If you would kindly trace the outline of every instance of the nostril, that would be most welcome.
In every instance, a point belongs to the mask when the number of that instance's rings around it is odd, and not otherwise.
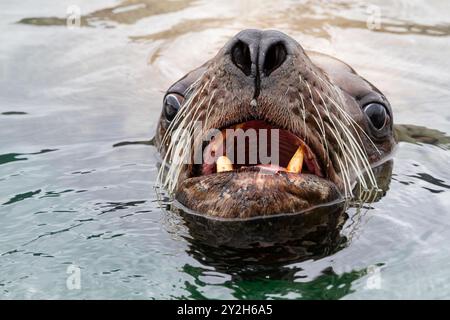
[[[268,76],[282,65],[286,59],[287,54],[286,49],[283,43],[277,43],[270,46],[266,53],[263,68],[263,73],[267,76]]]
[[[232,61],[237,67],[243,71],[246,76],[249,76],[251,73],[251,65],[252,65],[249,46],[243,42],[242,41],[238,41],[234,46],[231,51],[232,55]]]

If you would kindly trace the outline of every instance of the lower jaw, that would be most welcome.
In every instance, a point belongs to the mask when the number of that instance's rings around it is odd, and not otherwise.
[[[238,170],[190,178],[183,181],[179,186],[175,196],[179,203],[195,213],[209,217],[228,219],[242,219],[273,216],[284,214],[292,214],[304,212],[316,207],[334,202],[340,201],[342,197],[336,185],[330,181],[311,174],[301,174],[289,173],[271,166],[267,168],[259,167],[242,168]]]

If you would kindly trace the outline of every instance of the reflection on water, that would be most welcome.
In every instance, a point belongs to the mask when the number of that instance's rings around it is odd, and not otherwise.
[[[11,115],[24,115],[28,114],[26,112],[14,111],[8,111],[6,112],[2,112],[1,114],[6,116]]]
[[[97,10],[81,17],[81,25],[91,27],[99,25],[102,26],[111,26],[107,23],[110,22],[125,24],[133,24],[144,18],[157,15],[165,14],[178,11],[186,8],[194,1],[190,0],[164,1],[151,0],[128,0],[124,1],[121,1],[120,4],[105,9]],[[39,26],[64,26],[68,23],[65,18],[57,17],[33,17],[29,18],[24,18],[19,21],[19,23],[28,24]]]
[[[449,169],[450,67],[446,53],[450,50],[448,13],[450,5],[447,1],[373,1],[370,5],[354,1],[167,1],[119,1],[111,0],[58,2],[43,0],[38,4],[33,1],[1,1],[0,7],[0,184],[0,298],[255,298],[259,299],[296,298],[306,299],[355,298],[450,298],[449,205],[450,173]],[[249,27],[280,29],[296,38],[306,48],[331,54],[347,62],[384,92],[392,102],[400,143],[394,158],[395,166],[382,166],[377,171],[384,191],[372,203],[343,212],[338,210],[263,222],[223,224],[169,211],[170,200],[158,201],[154,188],[158,156],[151,140],[160,111],[163,92],[175,80],[213,56],[228,38],[240,30]],[[82,13],[80,29],[67,30],[65,15],[69,5],[78,5]],[[72,265],[81,267],[81,291],[66,288],[67,268]],[[375,11],[380,13],[379,27],[368,29],[368,20]]]
[[[395,129],[396,129],[396,134],[399,141],[411,143],[422,143],[429,144],[449,149],[450,145],[450,137],[446,135],[442,132],[438,130],[430,129],[426,127],[421,126],[409,125],[397,125]]]
[[[0,165],[8,163],[8,162],[19,161],[27,160],[28,158],[22,156],[31,155],[37,155],[55,151],[57,151],[57,149],[45,149],[38,152],[32,153],[16,153],[0,154]]]
[[[285,24],[296,31],[321,37],[327,36],[327,27],[367,29],[367,21],[363,19],[349,19],[344,15],[348,12],[354,10],[363,12],[367,9],[367,5],[345,1],[338,1],[334,2],[326,1],[303,1],[303,2],[286,6],[279,12],[273,12],[270,7],[265,12],[261,12],[256,16],[249,15],[247,23],[262,28],[270,28],[275,25]],[[133,24],[144,18],[152,16],[165,14],[185,9],[196,2],[189,0],[182,0],[164,2],[153,0],[138,1],[128,0],[110,8],[95,11],[81,17],[81,26],[96,26],[99,22],[106,23],[111,22],[125,24]],[[450,36],[450,23],[440,23],[435,25],[421,24],[398,18],[391,14],[387,20],[373,31],[387,33],[436,36]],[[149,40],[168,39],[190,32],[200,31],[206,28],[215,28],[224,27],[233,21],[229,19],[219,19],[201,19],[182,21],[170,29],[159,33],[153,33],[145,38]],[[48,17],[22,18],[19,23],[41,26],[66,26],[66,18]],[[244,1],[243,8],[252,6],[253,1]]]
[[[271,270],[248,270],[249,277],[233,274],[230,279],[216,284],[223,288],[232,292],[230,299],[254,299],[258,300],[269,299],[340,299],[353,292],[351,288],[353,282],[367,275],[367,270],[352,271],[341,274],[336,274],[332,268],[327,268],[311,281],[303,281],[304,277],[297,275],[303,271],[301,268],[295,266],[290,268],[279,267]],[[193,277],[197,286],[186,283],[185,290],[189,293],[180,297],[183,299],[208,299],[208,295],[203,294],[199,287],[208,286],[208,283],[215,281],[207,269],[185,265],[182,271]]]
[[[169,29],[147,35],[130,37],[130,39],[137,41],[143,41],[141,40],[150,41],[162,40],[165,41],[172,41],[181,36],[188,33],[193,32],[198,32],[206,29],[219,28],[232,22],[232,19],[198,19],[196,20],[191,20],[183,21],[173,26]]]

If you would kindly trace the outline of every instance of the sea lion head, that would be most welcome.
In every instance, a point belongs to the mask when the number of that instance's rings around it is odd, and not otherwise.
[[[355,195],[353,191],[357,183],[363,191],[376,191],[378,186],[371,167],[387,158],[395,144],[392,109],[387,99],[381,92],[344,63],[334,58],[316,53],[307,53],[296,40],[278,31],[244,30],[231,39],[213,58],[178,81],[167,90],[155,140],[163,156],[159,181],[185,209],[204,216],[226,219],[241,219],[304,212],[326,204],[341,202],[353,197],[362,197],[362,191]]]

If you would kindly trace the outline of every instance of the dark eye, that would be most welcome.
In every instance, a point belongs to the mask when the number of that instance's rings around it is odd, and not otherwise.
[[[385,106],[381,104],[377,103],[371,103],[367,105],[366,105],[363,110],[369,119],[371,123],[375,129],[380,131],[388,124],[389,116],[388,114]]]
[[[175,117],[179,109],[180,109],[181,103],[180,101],[184,99],[183,98],[177,94],[169,94],[165,97],[164,102],[164,111],[166,118],[168,121],[172,121]]]

